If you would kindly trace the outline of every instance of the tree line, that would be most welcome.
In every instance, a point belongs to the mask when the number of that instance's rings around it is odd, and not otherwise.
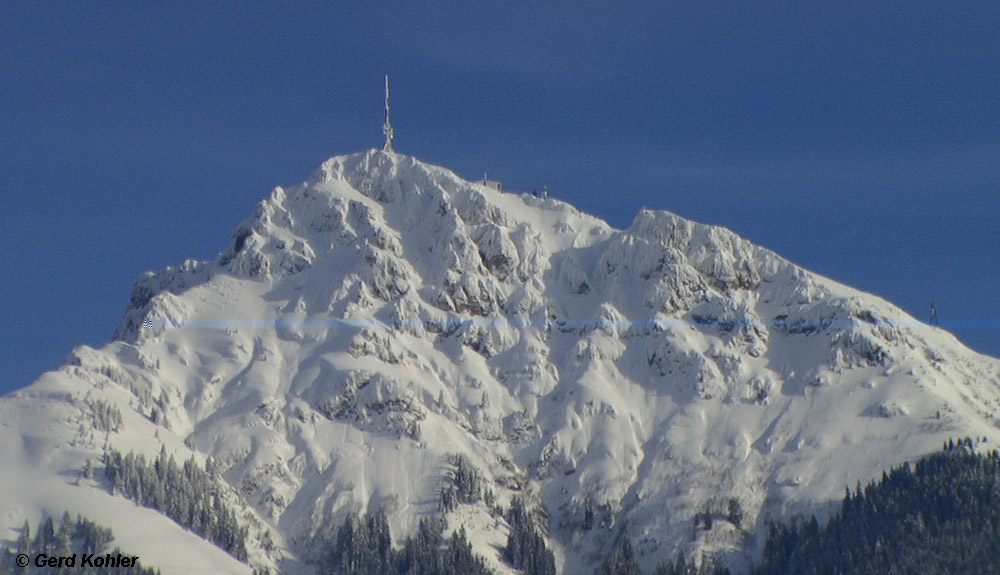
[[[445,525],[441,518],[425,518],[420,520],[416,534],[405,540],[398,548],[394,545],[385,513],[381,511],[363,516],[349,514],[337,531],[336,538],[321,567],[323,575],[490,575],[494,573],[480,555],[474,553],[464,527],[460,527],[444,538]],[[522,502],[516,498],[505,515],[511,527],[507,542],[501,553],[504,560],[526,575],[556,575],[554,555],[546,546],[542,537]]]
[[[751,571],[751,575],[865,575],[877,574],[964,575],[1000,574],[1000,468],[1000,452],[980,453],[973,439],[946,442],[942,451],[886,471],[879,481],[847,490],[839,510],[824,527],[814,518],[770,523],[762,560]],[[474,553],[463,526],[446,537],[443,517],[421,519],[416,534],[395,546],[383,511],[365,515],[350,514],[339,528],[320,568],[323,575],[485,575],[492,573],[484,558]],[[112,491],[164,512],[186,527],[214,535],[216,542],[244,561],[246,532],[216,494],[213,474],[201,469],[192,459],[179,466],[162,451],[158,459],[149,463],[140,455],[124,455],[112,450],[105,457],[106,474]],[[502,513],[510,527],[506,545],[499,551],[504,561],[526,575],[556,575],[554,556],[545,543],[544,530],[521,499],[515,498],[507,510],[492,505],[491,512]],[[453,468],[442,491],[442,512],[490,498],[483,477],[467,458],[456,456],[450,462]],[[698,561],[681,555],[657,565],[650,575],[729,575],[729,570],[708,556]],[[620,545],[597,566],[594,575],[643,575],[632,542],[626,532]],[[735,525],[741,525],[744,513],[738,501],[730,500],[726,518]],[[89,536],[104,546],[108,543],[99,534]],[[35,545],[34,540],[27,539],[18,545]]]
[[[104,456],[104,469],[108,487],[113,494],[121,494],[141,505],[160,511],[179,524],[218,546],[240,561],[246,562],[248,557],[246,544],[248,529],[240,525],[235,512],[224,502],[220,494],[222,489],[209,460],[210,470],[203,469],[192,457],[179,466],[163,447],[155,460],[147,461],[144,455],[131,452],[125,455],[113,449],[108,449]]]
[[[995,450],[987,454],[977,453],[973,440],[966,438],[957,442],[949,441],[940,452],[925,457],[912,466],[906,463],[883,474],[879,481],[846,492],[838,513],[824,526],[820,527],[815,518],[771,524],[762,562],[752,570],[752,575],[853,575],[858,574],[987,575],[1000,573],[1000,459],[1000,454]]]
[[[473,552],[464,527],[457,529],[447,538],[443,537],[444,527],[443,522],[437,519],[421,519],[416,534],[405,541],[398,550],[393,547],[390,529],[384,511],[360,517],[356,514],[349,514],[338,530],[335,541],[320,569],[324,575],[492,575],[492,570],[488,568],[484,559]]]
[[[668,560],[656,565],[652,573],[654,575],[730,575],[730,571],[710,557],[703,557],[700,563],[687,558],[683,553],[679,553],[675,560]],[[594,572],[595,575],[642,575],[642,571],[629,536],[626,531],[620,546],[601,562]]]

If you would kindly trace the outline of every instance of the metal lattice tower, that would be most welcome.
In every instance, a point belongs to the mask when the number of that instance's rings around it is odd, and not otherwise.
[[[385,120],[383,128],[383,132],[385,136],[385,142],[382,150],[386,152],[394,152],[392,141],[394,136],[393,129],[390,122],[389,91],[389,83],[388,74],[385,77]]]

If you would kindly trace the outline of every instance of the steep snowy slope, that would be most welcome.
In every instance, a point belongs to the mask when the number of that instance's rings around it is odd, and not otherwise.
[[[0,441],[6,461],[0,476],[0,506],[8,540],[24,519],[78,510],[112,527],[126,545],[165,573],[216,572],[250,573],[247,567],[153,511],[106,493],[98,471],[105,446],[155,456],[163,444],[180,459],[212,457],[230,487],[226,494],[255,538],[269,532],[275,548],[252,546],[250,563],[304,571],[347,512],[386,509],[396,538],[411,534],[419,519],[440,513],[440,496],[452,470],[448,456],[462,453],[480,470],[501,505],[518,495],[547,514],[549,539],[563,573],[585,573],[629,531],[646,568],[681,551],[717,553],[739,570],[758,549],[767,520],[797,513],[824,514],[856,481],[866,482],[889,466],[938,449],[947,438],[967,435],[995,440],[1000,392],[1000,361],[976,354],[941,330],[920,324],[891,304],[803,270],[725,229],[697,224],[665,212],[642,211],[627,230],[618,230],[557,200],[502,193],[401,155],[374,151],[329,159],[305,184],[275,190],[235,232],[233,243],[213,262],[192,262],[139,278],[114,342],[100,350],[78,347],[61,369],[0,400]],[[449,512],[449,528],[464,524],[478,550],[503,572],[497,549],[506,542],[507,524],[483,501]],[[118,431],[98,431],[92,425],[97,401],[118,406],[124,419]],[[731,500],[738,501],[744,516],[739,526],[725,519]],[[80,477],[89,459],[96,478]]]

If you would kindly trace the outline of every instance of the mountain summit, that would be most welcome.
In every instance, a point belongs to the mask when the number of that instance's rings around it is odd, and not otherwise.
[[[113,342],[101,349],[76,348],[62,367],[0,401],[0,506],[9,541],[27,517],[32,524],[68,509],[113,528],[120,545],[166,573],[250,573],[251,565],[308,574],[348,512],[384,512],[397,539],[415,533],[420,519],[444,514],[449,531],[464,527],[475,550],[499,573],[515,572],[500,559],[510,526],[495,510],[520,497],[544,531],[561,573],[587,573],[628,534],[645,569],[678,553],[716,555],[739,572],[759,553],[768,521],[802,513],[824,517],[850,486],[871,480],[890,466],[936,450],[950,437],[995,438],[1000,397],[1000,361],[971,352],[945,331],[922,324],[883,300],[811,273],[723,228],[694,223],[667,212],[642,210],[628,229],[618,230],[555,199],[505,193],[389,150],[328,159],[304,184],[274,190],[236,230],[232,242],[213,262],[192,261],[138,278]],[[111,493],[103,468],[111,451],[204,464],[218,477],[215,495],[248,534],[242,562],[158,512]]]

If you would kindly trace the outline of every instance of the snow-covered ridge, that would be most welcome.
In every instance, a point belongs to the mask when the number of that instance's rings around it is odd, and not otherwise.
[[[971,352],[945,332],[923,325],[881,299],[810,273],[722,228],[698,224],[667,212],[641,211],[628,229],[618,230],[557,200],[499,192],[406,156],[376,150],[327,160],[303,185],[275,189],[235,231],[233,241],[213,262],[190,262],[138,279],[113,343],[99,350],[77,348],[64,367],[0,402],[0,440],[16,455],[14,468],[46,478],[36,490],[17,483],[11,470],[0,474],[13,510],[3,525],[17,527],[25,515],[53,509],[53,497],[85,510],[106,509],[109,498],[93,481],[69,481],[88,459],[99,461],[103,445],[155,455],[163,443],[181,459],[213,457],[257,533],[270,532],[276,547],[251,549],[252,560],[263,566],[309,559],[346,512],[386,508],[394,534],[404,537],[422,516],[436,513],[451,454],[463,454],[481,471],[502,505],[519,495],[549,514],[549,539],[564,573],[584,572],[628,530],[647,567],[680,551],[720,553],[738,570],[755,552],[767,520],[795,513],[823,513],[850,486],[878,475],[885,467],[936,449],[950,436],[995,437],[1000,391],[1000,361]],[[478,550],[504,573],[495,548],[506,540],[506,523],[480,503],[460,506],[448,516],[451,528],[464,523]],[[99,399],[123,411],[122,429],[96,437],[87,425],[88,403]],[[730,498],[740,501],[745,519],[739,527],[721,519],[708,530],[691,527],[704,510],[723,516]],[[118,534],[125,529],[117,511],[103,514]],[[172,523],[153,522],[169,540]],[[216,562],[200,550],[190,560]],[[239,572],[242,567],[222,561],[220,569]]]

